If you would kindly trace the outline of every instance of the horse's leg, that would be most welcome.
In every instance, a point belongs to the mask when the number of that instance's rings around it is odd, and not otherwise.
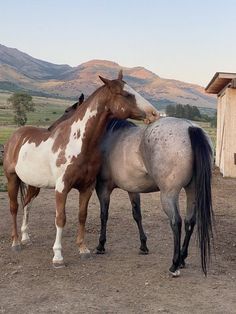
[[[16,174],[10,174],[7,176],[8,182],[8,192],[10,204],[10,210],[12,217],[13,221],[12,232],[12,249],[16,251],[20,250],[20,243],[17,228],[17,220],[18,204],[17,197],[19,189],[20,184],[20,180]]]
[[[171,274],[175,277],[179,276],[180,274],[179,268],[180,266],[180,252],[181,232],[182,220],[179,213],[178,194],[180,193],[173,192],[163,192],[162,190],[161,195],[161,201],[164,212],[165,211],[169,218],[171,227],[173,232],[174,240],[174,252],[173,256],[172,265],[169,270]]]
[[[79,251],[82,257],[88,257],[90,256],[90,252],[88,248],[86,246],[84,240],[85,230],[85,226],[87,215],[87,211],[88,203],[93,191],[94,187],[94,185],[93,185],[89,187],[84,191],[80,191],[79,206],[79,227],[77,239],[77,243],[79,247]]]
[[[24,211],[22,224],[21,228],[21,232],[22,236],[21,239],[21,243],[25,245],[31,243],[29,235],[28,225],[29,215],[29,211],[31,206],[31,202],[33,198],[37,197],[37,196],[39,193],[40,189],[36,187],[30,186],[28,186],[27,191],[27,193],[24,200],[23,209]]]
[[[103,184],[98,183],[96,186],[96,191],[100,204],[100,211],[101,227],[99,241],[96,252],[98,254],[103,254],[105,253],[106,233],[108,217],[108,213],[110,200],[110,195],[112,191],[110,189],[109,190],[107,185]]]
[[[53,262],[53,266],[56,268],[60,268],[65,266],[62,254],[62,243],[61,245],[62,237],[62,232],[66,222],[65,206],[67,195],[67,193],[61,193],[57,191],[56,192],[56,216],[55,220],[56,230],[56,237],[53,248],[54,253]]]
[[[193,232],[195,224],[196,224],[195,202],[195,192],[194,183],[192,183],[187,187],[185,188],[187,199],[187,208],[185,222],[185,236],[181,251],[181,256],[180,265],[181,267],[185,267],[185,259],[187,258],[188,254],[188,248],[191,236]]]
[[[142,218],[140,206],[140,197],[139,193],[134,193],[128,192],[129,196],[132,206],[132,211],[133,217],[137,224],[139,230],[140,240],[141,241],[140,252],[142,254],[148,254],[149,251],[146,244],[147,238],[144,232],[142,224]]]

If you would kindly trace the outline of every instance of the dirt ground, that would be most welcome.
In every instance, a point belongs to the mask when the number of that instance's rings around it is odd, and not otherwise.
[[[11,251],[10,233],[11,219],[8,208],[7,193],[0,192],[0,313],[120,313],[124,314],[129,313],[236,313],[236,180],[222,178],[219,173],[215,170],[213,181],[213,195],[216,225],[215,240],[215,252],[212,256],[212,262],[207,278],[201,272],[199,255],[194,235],[191,245],[187,268],[182,270],[180,278],[171,278],[168,273],[172,257],[172,235],[168,220],[166,216],[161,209],[158,193],[142,194],[143,224],[148,237],[149,255],[143,256],[138,254],[139,243],[138,232],[132,217],[127,193],[120,190],[114,191],[111,202],[108,229],[107,253],[103,256],[94,254],[87,260],[80,259],[76,245],[78,192],[72,191],[69,195],[67,203],[67,223],[63,235],[63,252],[67,267],[60,269],[53,269],[51,262],[53,254],[52,249],[55,237],[54,216],[54,196],[52,190],[42,190],[39,196],[34,202],[30,218],[30,230],[32,245],[22,248],[21,252],[15,253]],[[95,193],[90,200],[86,239],[89,248],[94,250],[97,244],[99,232],[99,206]],[[185,196],[183,191],[180,198],[182,212],[184,217]],[[19,210],[19,223],[22,218],[22,211]]]

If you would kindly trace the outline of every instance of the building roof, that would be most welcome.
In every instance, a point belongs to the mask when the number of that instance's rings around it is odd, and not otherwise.
[[[217,94],[223,89],[234,79],[236,79],[236,73],[218,72],[217,71],[205,89],[206,92],[208,93]]]

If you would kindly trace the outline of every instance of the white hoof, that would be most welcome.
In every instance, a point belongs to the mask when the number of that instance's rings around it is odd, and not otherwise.
[[[62,268],[66,267],[65,266],[64,260],[53,260],[53,267],[57,269]]]
[[[32,244],[32,243],[28,235],[26,236],[22,236],[21,243],[23,245],[28,245]]]
[[[90,250],[85,247],[86,248],[79,248],[79,253],[82,254],[90,254]]]
[[[179,277],[180,275],[180,270],[175,270],[177,271],[173,272],[170,271],[171,276],[175,278],[175,277]]]

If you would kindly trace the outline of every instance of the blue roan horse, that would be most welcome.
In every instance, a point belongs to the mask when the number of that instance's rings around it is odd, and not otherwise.
[[[179,268],[184,266],[188,251],[189,242],[196,222],[201,256],[202,269],[206,275],[208,262],[210,255],[210,242],[212,234],[212,215],[211,188],[212,150],[210,140],[201,128],[186,120],[171,118],[164,118],[144,128],[138,127],[130,121],[112,119],[109,123],[102,142],[102,149],[103,163],[97,178],[96,191],[101,205],[101,231],[97,253],[105,253],[106,232],[110,195],[114,188],[120,188],[128,192],[132,206],[133,216],[138,225],[141,243],[140,251],[147,255],[146,237],[142,225],[142,220],[140,208],[140,198],[139,193],[144,193],[160,191],[162,206],[169,218],[174,237],[174,251],[172,264],[170,270],[173,276],[179,276]],[[22,228],[22,243],[29,241],[28,228],[28,222],[29,210],[27,204],[39,193],[39,189],[29,186],[24,202],[24,216]],[[187,200],[187,207],[185,221],[185,238],[181,249],[181,232],[182,220],[180,216],[178,198],[182,188],[186,190]],[[76,104],[67,109],[60,121],[68,119],[76,109]]]
[[[198,228],[198,237],[201,254],[202,269],[206,275],[210,252],[210,239],[212,235],[212,218],[211,183],[212,161],[212,150],[210,140],[203,130],[189,121],[175,118],[164,118],[152,124],[145,128],[141,128],[128,121],[114,119],[109,123],[107,132],[103,139],[102,147],[103,163],[97,179],[96,190],[101,205],[101,231],[97,253],[105,252],[106,232],[110,194],[114,188],[120,188],[128,192],[132,206],[133,216],[138,225],[141,243],[140,249],[144,254],[149,252],[146,243],[146,237],[142,227],[142,220],[140,208],[140,198],[139,193],[144,193],[160,191],[161,202],[163,209],[169,218],[174,238],[174,252],[172,264],[170,271],[173,276],[179,276],[179,267],[184,267],[186,258],[188,254],[188,246],[196,221]],[[187,208],[185,222],[185,238],[181,249],[181,231],[182,221],[179,210],[179,194],[182,188],[186,190],[187,202]]]

